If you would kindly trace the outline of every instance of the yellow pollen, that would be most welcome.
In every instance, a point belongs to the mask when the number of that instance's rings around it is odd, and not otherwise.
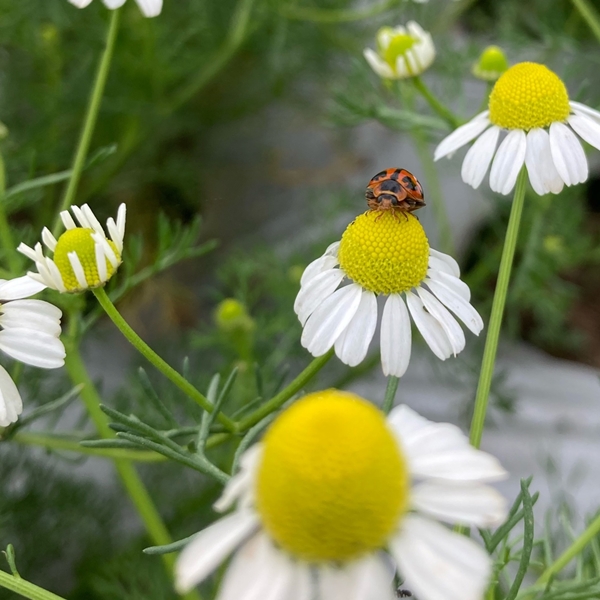
[[[405,461],[397,442],[387,425],[383,414],[371,404],[353,394],[332,390],[327,390],[308,395],[296,403],[276,420],[265,437],[262,457],[257,479],[257,507],[266,530],[282,548],[297,558],[311,562],[349,560],[383,547],[407,508],[409,479]]]
[[[568,93],[564,84],[558,76],[543,65],[526,62],[517,64],[508,69],[497,81],[491,93],[489,103],[490,119],[495,125],[508,129],[521,129],[527,131],[534,128],[549,126],[552,122],[561,122],[567,119],[570,112]]]
[[[341,239],[338,256],[341,268],[352,280],[366,289],[379,294],[401,293],[419,285],[426,276],[429,259],[429,244],[423,228],[417,218],[409,214],[389,210],[385,211],[369,211],[359,216],[348,226]]]
[[[92,237],[94,230],[80,227],[66,230],[59,238],[54,253],[53,259],[60,272],[64,284],[68,292],[79,292],[84,289],[98,287],[105,284],[100,281],[97,267],[95,251],[95,243]],[[82,265],[88,286],[82,289],[76,278],[68,257],[70,252],[76,252]],[[109,279],[116,271],[107,259],[107,270]],[[109,244],[120,260],[120,255],[114,243],[108,239]]]

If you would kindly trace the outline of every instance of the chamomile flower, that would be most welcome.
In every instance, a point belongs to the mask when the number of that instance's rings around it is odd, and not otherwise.
[[[435,57],[435,48],[430,34],[426,32],[415,21],[410,21],[406,26],[390,27],[382,27],[377,34],[377,52],[369,48],[364,50],[365,58],[373,70],[381,77],[387,79],[402,79],[416,76],[425,71],[432,63]]]
[[[161,12],[163,4],[163,0],[135,0],[144,16],[149,17],[153,17],[158,16]],[[110,10],[115,9],[120,7],[124,4],[126,0],[103,0],[103,2]],[[93,0],[69,0],[70,3],[79,8],[86,8]]]
[[[507,514],[504,498],[486,483],[504,478],[505,471],[494,457],[470,446],[466,437],[454,425],[433,423],[402,405],[393,410],[388,418],[375,407],[356,395],[331,389],[307,395],[276,418],[262,442],[248,449],[242,458],[240,471],[229,482],[214,508],[221,512],[236,509],[197,534],[182,552],[176,564],[176,587],[183,593],[200,583],[235,551],[216,600],[393,600],[393,576],[396,568],[420,600],[482,600],[491,572],[491,558],[477,543],[437,522],[488,528],[500,524]]]
[[[17,250],[35,262],[38,272],[29,272],[28,276],[48,287],[63,293],[76,293],[92,288],[103,286],[114,274],[122,262],[123,241],[125,229],[126,213],[126,204],[121,204],[118,210],[116,223],[112,217],[107,220],[109,239],[88,204],[81,207],[74,206],[70,207],[80,226],[75,223],[68,211],[63,211],[60,215],[66,230],[57,240],[46,227],[42,232],[42,242],[53,254],[53,258],[46,257],[39,241],[33,249],[22,242]]]
[[[475,188],[481,184],[491,164],[490,187],[493,191],[506,195],[512,191],[521,168],[525,164],[531,184],[536,194],[559,193],[565,185],[569,186],[584,182],[588,176],[588,166],[585,154],[577,135],[594,147],[600,150],[600,112],[578,102],[570,101],[566,87],[557,75],[541,64],[525,62],[510,67],[497,81],[490,95],[489,109],[481,113],[446,137],[435,150],[434,160],[450,155],[466,144],[475,140],[464,159],[461,173],[463,181]],[[504,132],[508,133],[498,147],[498,141]]]
[[[0,349],[12,358],[25,364],[47,369],[59,368],[64,364],[65,350],[59,338],[61,331],[60,321],[62,314],[58,308],[48,302],[29,298],[47,287],[25,276],[11,280],[0,280]],[[16,421],[23,408],[22,399],[15,384],[6,370],[0,365],[0,427],[4,427]]]
[[[411,353],[411,317],[423,337],[436,356],[443,360],[462,351],[466,343],[464,334],[451,311],[476,335],[483,329],[482,319],[469,302],[470,294],[468,286],[459,279],[460,273],[456,260],[447,255],[430,248],[424,230],[416,217],[407,213],[396,214],[392,211],[369,211],[357,217],[347,228],[340,241],[331,245],[323,256],[309,264],[303,275],[294,308],[303,327],[301,343],[313,356],[320,356],[333,347],[339,359],[350,366],[356,366],[365,358],[376,327],[378,315],[377,295],[387,296],[382,312],[380,341],[382,366],[385,375],[402,376],[407,369]],[[339,286],[346,278],[350,285]]]

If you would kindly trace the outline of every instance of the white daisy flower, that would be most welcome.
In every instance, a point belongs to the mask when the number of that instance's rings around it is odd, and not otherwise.
[[[135,0],[144,16],[149,17],[153,17],[158,16],[161,12],[163,4],[163,0]],[[120,7],[124,4],[126,0],[103,0],[104,5],[112,10]],[[69,0],[70,3],[79,8],[86,8],[93,0]]]
[[[476,140],[465,156],[461,173],[463,181],[475,188],[481,184],[491,163],[490,187],[493,191],[506,195],[512,191],[521,168],[525,164],[532,187],[537,194],[559,193],[565,184],[569,186],[584,182],[588,176],[588,167],[585,154],[577,135],[594,147],[600,150],[600,112],[569,99],[565,85],[558,76],[543,65],[525,62],[512,66],[498,79],[490,95],[489,109],[481,113],[446,137],[435,150],[435,160],[448,156],[472,140]],[[502,132],[508,133],[497,148]]]
[[[380,77],[388,79],[403,79],[418,75],[425,71],[432,63],[435,57],[435,48],[430,34],[426,32],[415,21],[410,21],[405,27],[399,26],[395,28],[383,27],[377,32],[377,52],[369,48],[364,50],[364,55],[370,66]]]
[[[62,292],[76,293],[92,288],[103,286],[114,274],[122,262],[123,241],[125,229],[126,213],[126,204],[121,204],[118,210],[116,223],[112,217],[106,221],[110,239],[106,235],[101,225],[88,205],[80,207],[74,206],[70,207],[80,225],[78,227],[68,211],[63,211],[60,215],[66,230],[57,241],[46,227],[42,232],[42,242],[53,254],[53,258],[46,257],[39,242],[32,248],[21,242],[17,250],[35,262],[38,272],[29,272],[28,276],[50,288]]]
[[[59,338],[61,331],[60,322],[62,314],[58,308],[48,302],[28,298],[47,287],[25,276],[11,280],[0,280],[0,350],[14,359],[26,364],[47,369],[59,368],[64,365],[65,349]],[[0,365],[0,427],[5,427],[16,421],[23,408],[21,397],[15,384],[6,370]]]
[[[301,287],[293,307],[303,327],[301,343],[313,356],[323,355],[333,346],[340,361],[355,367],[365,358],[376,327],[378,314],[377,295],[387,295],[381,319],[381,359],[384,374],[401,377],[407,369],[411,353],[411,317],[425,340],[436,356],[443,360],[462,351],[466,343],[464,334],[451,311],[477,336],[483,328],[483,320],[470,303],[470,289],[461,281],[458,263],[449,256],[430,248],[424,231],[418,219],[411,214],[370,211],[359,216],[347,228],[340,241],[331,245],[323,256],[309,264],[301,279]],[[339,288],[345,277],[351,282]]]
[[[230,480],[215,507],[219,512],[236,509],[197,534],[183,551],[176,562],[176,586],[182,594],[201,582],[236,550],[222,583],[216,600],[393,600],[393,574],[398,568],[408,587],[421,600],[482,600],[491,572],[491,558],[477,543],[447,528],[437,521],[480,527],[498,526],[506,517],[505,499],[487,483],[507,476],[496,458],[470,446],[466,437],[454,425],[433,423],[404,406],[395,408],[387,419],[376,407],[355,395],[333,389],[308,395],[277,417],[262,442],[250,448],[243,457],[241,471]]]

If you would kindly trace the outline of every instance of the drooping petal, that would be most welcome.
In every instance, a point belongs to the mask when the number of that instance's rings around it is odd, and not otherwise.
[[[362,289],[358,284],[351,284],[337,290],[320,304],[316,310],[311,314],[304,327],[300,343],[314,356],[321,356],[333,347],[338,338],[353,318],[361,301]]]
[[[494,157],[490,174],[490,187],[493,191],[505,195],[509,194],[515,186],[516,180],[525,160],[526,148],[526,135],[524,131],[520,130],[512,130],[501,143]]]
[[[587,178],[588,174],[588,166],[584,151],[579,141],[575,135],[564,123],[555,122],[550,125],[549,135],[551,152],[556,169],[567,186],[573,185],[584,182]]]
[[[437,271],[434,269],[428,269],[428,277],[424,280],[427,284],[431,281],[441,281],[444,285],[452,290],[466,301],[469,302],[471,297],[470,287],[460,279],[441,271]]]
[[[473,118],[472,120],[458,128],[443,140],[436,148],[434,154],[434,160],[436,161],[443,157],[451,154],[481,134],[490,125],[489,116],[489,111],[486,110]]]
[[[476,189],[479,187],[487,172],[495,152],[500,132],[500,128],[496,126],[492,126],[478,138],[468,151],[463,162],[461,172],[461,176],[464,182]]]
[[[66,353],[62,342],[56,337],[47,333],[26,328],[11,327],[0,331],[0,349],[13,358],[23,363],[42,368],[51,369],[63,366]]]
[[[256,469],[259,463],[262,452],[262,446],[260,443],[252,446],[245,451],[240,460],[240,471],[234,474],[227,483],[219,499],[213,504],[213,508],[218,512],[224,512],[230,509],[237,503],[238,507],[243,508],[249,508],[253,498],[254,490],[252,482],[255,481]]]
[[[104,4],[110,9],[115,9],[121,7],[125,2],[125,0],[103,0]]]
[[[402,377],[406,371],[410,360],[412,339],[410,318],[405,304],[400,294],[391,294],[385,304],[382,317],[380,339],[382,368],[384,375],[389,376]]]
[[[439,269],[446,271],[451,275],[455,277],[460,277],[460,268],[457,262],[453,257],[449,255],[434,249],[430,247],[429,251],[430,255],[430,259],[435,258],[442,262],[447,268]]]
[[[12,302],[4,304],[0,307],[0,326],[4,329],[14,327],[41,331],[53,336],[57,337],[61,334],[60,320],[62,313],[56,306],[44,301],[31,299],[27,300],[16,300]]]
[[[38,293],[47,287],[47,286],[37,281],[33,281],[28,275],[5,281],[0,284],[0,301],[14,300],[26,298]]]
[[[136,0],[142,12],[145,16],[149,18],[158,16],[161,13],[163,5],[163,0]]]
[[[570,105],[574,113],[580,115],[584,115],[588,116],[597,121],[600,122],[600,112],[584,104],[574,101],[570,101]]]
[[[88,6],[91,2],[93,0],[69,0],[70,3],[78,8],[84,8]]]
[[[567,120],[569,124],[578,135],[588,143],[597,149],[600,149],[600,123],[587,116],[577,115],[571,115]]]
[[[334,268],[320,273],[306,283],[300,290],[296,298],[294,305],[294,310],[298,317],[303,326],[309,317],[318,307],[321,303],[334,293],[337,288],[344,277],[344,272],[340,269]]]
[[[482,600],[491,572],[491,560],[487,553],[473,541],[462,535],[450,531],[440,524],[411,514],[403,520],[401,533],[390,542],[390,549],[408,586],[420,600]]]
[[[489,486],[476,483],[453,482],[438,480],[431,480],[415,485],[411,490],[411,503],[413,507],[429,516],[452,524],[456,523],[469,526],[481,527],[485,528],[498,526],[505,520],[507,513],[506,500],[498,491]]]
[[[17,421],[18,417],[21,413],[23,408],[21,397],[17,388],[10,376],[4,368],[0,365],[0,427],[5,427]]]
[[[529,177],[530,182],[535,192],[539,195],[543,195],[550,192],[557,194],[563,189],[564,183],[555,167],[551,152],[550,145],[549,134],[543,128],[536,128],[529,131],[527,135],[527,146],[525,162]]]
[[[219,520],[197,534],[181,553],[176,563],[175,570],[176,587],[181,592],[186,592],[202,581],[228,557],[233,551],[237,547],[259,527],[259,519],[253,511],[243,511],[239,510]]]
[[[365,58],[375,73],[381,77],[386,78],[394,78],[395,75],[392,69],[376,52],[369,48],[364,50],[363,54]]]
[[[334,255],[330,255],[326,253],[307,265],[300,279],[300,286],[302,287],[308,283],[313,278],[320,273],[333,268],[338,264],[337,253]]]
[[[377,322],[377,300],[375,294],[367,290],[362,290],[362,294],[358,308],[354,316],[346,328],[335,342],[335,352],[338,357],[343,363],[353,367],[361,363],[365,357],[374,334]]]

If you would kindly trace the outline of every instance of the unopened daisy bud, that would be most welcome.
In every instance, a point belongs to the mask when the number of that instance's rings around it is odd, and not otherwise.
[[[380,76],[387,79],[402,79],[417,76],[426,70],[432,63],[435,57],[435,49],[430,34],[426,32],[414,21],[410,21],[406,27],[400,26],[395,28],[383,27],[377,32],[377,52],[369,48],[364,50],[364,56],[373,70]]]
[[[479,59],[473,66],[472,72],[474,76],[485,81],[491,82],[495,81],[510,67],[503,51],[500,47],[493,45],[487,47],[480,56]]]
[[[249,332],[255,330],[255,324],[247,311],[246,306],[234,298],[228,298],[219,303],[215,311],[215,320],[218,327],[226,332],[242,330]]]
[[[75,223],[68,211],[61,212],[61,217],[66,230],[57,240],[46,227],[42,232],[42,242],[53,254],[53,258],[46,257],[39,241],[33,249],[22,242],[17,249],[36,263],[37,272],[28,272],[29,277],[59,292],[75,293],[102,286],[111,278],[122,262],[123,240],[125,228],[126,212],[125,203],[119,206],[116,223],[112,217],[107,220],[108,238],[101,225],[88,205],[70,207],[80,226]]]
[[[154,17],[159,15],[162,9],[163,0],[135,0],[144,16],[149,17]],[[112,10],[119,8],[125,3],[125,0],[103,0],[106,7]],[[70,3],[79,8],[86,8],[93,0],[69,0]]]

